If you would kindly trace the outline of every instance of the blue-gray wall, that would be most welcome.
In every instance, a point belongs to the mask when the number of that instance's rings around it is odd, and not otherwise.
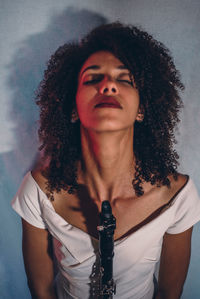
[[[38,112],[34,102],[34,92],[41,78],[46,62],[53,51],[60,45],[69,40],[78,39],[92,28],[102,23],[118,20],[127,23],[139,25],[151,33],[170,48],[176,64],[182,75],[183,81],[186,87],[183,97],[185,108],[182,114],[178,137],[179,143],[177,147],[180,153],[181,171],[190,175],[195,182],[200,193],[199,174],[200,157],[199,153],[200,143],[200,105],[199,101],[200,87],[200,4],[199,0],[110,0],[0,0],[0,89],[1,93],[0,100],[1,105],[0,114],[0,195],[1,204],[0,215],[0,299],[11,299],[15,298],[26,299],[30,298],[26,284],[21,251],[21,225],[19,217],[11,210],[10,203],[11,199],[15,193],[24,174],[30,169],[37,157],[37,126]],[[199,279],[200,275],[200,242],[199,223],[194,230],[191,263],[182,298],[187,299],[200,299]]]

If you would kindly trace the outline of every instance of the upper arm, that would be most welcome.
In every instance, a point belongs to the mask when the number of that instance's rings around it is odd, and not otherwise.
[[[22,243],[23,247],[23,253],[25,268],[28,280],[28,284],[32,295],[35,298],[51,298],[55,298],[54,287],[53,288],[54,272],[53,261],[51,241],[50,236],[47,230],[34,227],[26,221],[22,219],[23,233],[23,239]],[[46,296],[50,293],[49,297]]]
[[[160,266],[158,284],[159,291],[173,296],[169,298],[178,298],[181,294],[186,277],[188,269],[190,259],[191,249],[191,242],[192,228],[178,234],[165,234],[163,241],[163,243],[161,255]]]

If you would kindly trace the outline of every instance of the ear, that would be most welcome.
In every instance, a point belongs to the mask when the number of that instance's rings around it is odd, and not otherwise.
[[[136,116],[136,121],[141,122],[143,121],[144,117],[144,108],[142,107],[140,107],[138,111],[137,118]]]

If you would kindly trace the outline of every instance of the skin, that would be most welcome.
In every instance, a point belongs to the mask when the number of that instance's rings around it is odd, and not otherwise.
[[[133,77],[118,59],[112,53],[100,51],[90,56],[85,62],[80,71],[76,100],[77,111],[75,111],[76,117],[80,119],[81,144],[82,148],[82,157],[78,167],[78,182],[81,186],[81,191],[76,194],[67,194],[63,191],[54,194],[53,206],[57,213],[69,223],[81,229],[94,237],[98,239],[98,233],[96,229],[98,216],[102,201],[109,200],[117,222],[117,226],[114,236],[115,241],[138,229],[146,219],[161,207],[166,204],[187,181],[185,176],[179,174],[177,182],[170,176],[171,188],[164,186],[159,188],[143,182],[144,195],[139,198],[135,195],[132,185],[134,162],[133,146],[134,123],[143,118],[142,109],[140,105],[138,91],[135,87]],[[48,232],[34,227],[23,220],[23,249],[25,265],[29,284],[33,297],[39,299],[43,298],[48,299],[56,298],[53,288],[53,261],[49,246]],[[159,291],[156,299],[179,299],[186,276],[190,258],[190,249],[192,228],[182,233],[171,235],[165,233],[162,251],[159,278]],[[46,180],[41,173],[41,169],[32,170],[32,175],[44,192],[46,192]],[[119,104],[121,108],[103,106],[99,109],[96,104],[108,102],[114,100]],[[86,214],[89,209],[90,213]]]
[[[81,137],[83,162],[80,168],[80,172],[79,176],[82,183],[87,182],[92,196],[100,201],[107,200],[119,196],[119,193],[124,192],[124,186],[119,190],[120,182],[128,179],[127,174],[130,182],[130,172],[134,162],[133,151],[133,137],[134,125],[139,109],[139,97],[138,90],[132,85],[128,69],[119,69],[122,64],[117,58],[110,53],[106,52],[97,52],[89,57],[81,69],[79,77],[79,83],[76,98],[76,104],[79,117],[81,121]],[[109,97],[116,99],[120,104],[122,108],[95,108],[95,104],[101,101],[106,102]],[[94,65],[98,66],[98,69],[87,69]]]
[[[23,239],[22,243],[25,268],[27,276],[28,281],[28,285],[33,299],[57,299],[53,284],[54,277],[53,256],[51,251],[49,247],[51,247],[50,242],[49,234],[47,230],[37,228],[33,226],[24,220],[22,220],[23,234]]]
[[[158,282],[159,290],[156,299],[175,299],[180,298],[181,294],[183,290],[183,286],[185,281],[189,264],[191,251],[191,243],[192,227],[184,232],[179,234],[171,235],[173,234],[165,234],[163,242],[161,257],[160,264],[159,278]]]

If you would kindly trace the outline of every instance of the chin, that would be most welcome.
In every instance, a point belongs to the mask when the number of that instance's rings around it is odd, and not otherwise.
[[[133,124],[125,125],[125,124],[118,121],[102,121],[98,122],[96,121],[90,124],[83,125],[85,129],[91,130],[95,131],[99,133],[108,132],[114,132],[124,130],[129,128],[133,126]]]

